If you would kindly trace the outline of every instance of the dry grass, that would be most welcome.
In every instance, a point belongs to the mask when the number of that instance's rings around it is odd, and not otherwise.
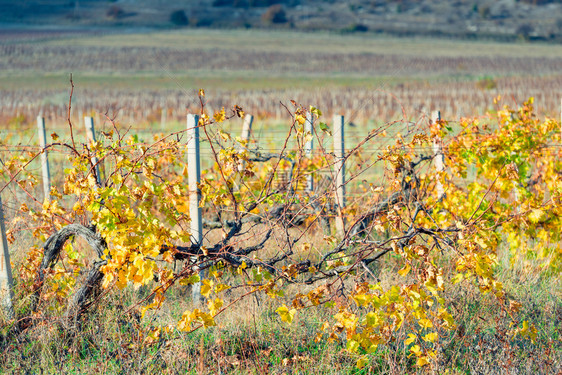
[[[372,373],[379,374],[432,373],[426,369],[417,369],[399,345],[389,344],[370,356],[370,365],[361,371],[354,368],[356,358],[344,351],[344,342],[327,343],[314,341],[321,325],[335,311],[325,308],[300,310],[290,326],[279,320],[274,308],[287,301],[270,299],[265,296],[249,297],[217,317],[217,326],[187,334],[173,330],[148,345],[146,339],[148,333],[157,326],[174,325],[185,309],[192,309],[187,288],[179,287],[171,291],[168,302],[160,309],[141,318],[134,306],[147,294],[144,288],[110,292],[90,315],[79,331],[65,331],[53,320],[41,323],[4,347],[0,371],[16,373],[69,373],[92,374],[96,373],[229,374],[245,373],[264,374],[327,374]],[[452,333],[443,333],[438,351],[439,359],[434,370],[443,374],[555,374],[562,370],[562,293],[561,278],[530,272],[529,266],[515,265],[509,268],[498,268],[496,272],[508,295],[523,304],[515,319],[532,322],[539,329],[536,343],[506,334],[510,330],[505,310],[500,308],[495,297],[480,294],[476,286],[463,284],[451,287],[445,291],[446,306],[456,317],[458,328]],[[398,264],[391,256],[373,268],[383,286],[406,280],[397,275]],[[242,291],[235,290],[224,294],[225,301],[236,299]],[[298,290],[296,286],[286,288],[286,299]],[[446,255],[440,265],[451,272]]]

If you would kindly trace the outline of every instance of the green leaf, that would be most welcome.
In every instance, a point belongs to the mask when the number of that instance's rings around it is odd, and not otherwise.
[[[322,122],[320,122],[319,125],[320,129],[324,132],[332,136],[332,133],[329,128],[327,124]]]

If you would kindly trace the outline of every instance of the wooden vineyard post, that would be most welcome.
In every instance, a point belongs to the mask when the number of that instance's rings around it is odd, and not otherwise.
[[[242,141],[245,141],[246,143],[243,148],[247,149],[248,144],[250,137],[253,121],[254,117],[252,115],[246,114],[244,117],[244,119],[241,137]]]
[[[191,224],[191,239],[194,244],[202,245],[202,214],[200,205],[201,193],[199,187],[201,176],[200,160],[199,129],[198,124],[199,120],[199,116],[191,114],[187,114],[187,156],[188,172],[189,194],[189,205]],[[199,283],[194,283],[192,289],[192,296],[194,304],[199,304],[204,302],[201,292],[201,283],[206,273],[198,267],[195,267],[198,271],[200,279]]]
[[[14,314],[12,301],[13,297],[13,283],[7,237],[5,228],[3,208],[1,197],[0,198],[0,227],[1,237],[0,246],[2,247],[0,255],[0,300],[1,306],[4,312],[9,319],[13,318]]]
[[[87,135],[87,139],[91,142],[96,142],[94,123],[93,117],[85,116],[84,118],[86,131]],[[96,156],[93,156],[91,160],[93,165],[95,166],[95,170],[96,180],[98,186],[101,186],[101,178],[99,170],[98,160]]]
[[[318,212],[319,216],[319,221],[323,231],[326,236],[331,236],[331,229],[329,216],[326,213],[325,207],[321,204],[319,199],[313,194],[311,201],[312,207]],[[314,145],[314,136],[313,117],[312,113],[308,113],[305,124],[305,132],[310,132],[311,138],[305,144],[305,155],[310,159],[312,158]],[[311,172],[308,177],[307,182],[306,190],[310,193],[314,193],[314,176]]]
[[[42,150],[41,156],[42,176],[44,196],[44,200],[50,200],[50,192],[51,188],[50,179],[50,170],[49,166],[48,153],[45,149],[46,145],[46,140],[45,121],[42,116],[37,116],[37,122],[38,130],[39,144]]]
[[[442,143],[442,139],[436,135],[433,140],[433,147],[434,157],[433,161],[436,172],[442,172],[444,169],[444,157]],[[441,182],[438,180],[436,185],[437,193],[437,197],[440,201],[444,195],[444,188]],[[433,111],[431,118],[431,123],[436,124],[441,120],[441,116],[440,111]],[[441,176],[437,176],[438,179]]]
[[[312,114],[309,112],[307,115],[305,125],[305,133],[310,132],[310,139],[306,141],[305,146],[305,154],[307,158],[312,159],[312,153],[314,144],[313,141],[314,137],[313,120]],[[309,192],[313,192],[314,188],[314,181],[312,173],[310,173],[307,179],[307,185],[306,190]]]
[[[253,121],[253,116],[248,114],[247,113],[244,117],[244,118],[241,136],[242,145],[239,149],[240,152],[246,151],[248,148],[248,144],[250,137]],[[240,172],[244,170],[245,168],[245,162],[241,162],[243,163],[238,166],[238,168]]]
[[[336,175],[335,182],[334,182],[337,207],[336,226],[337,234],[343,236],[345,233],[345,225],[342,211],[345,206],[345,157],[344,134],[344,116],[337,115],[333,117],[334,127],[333,134],[334,144],[335,166]]]

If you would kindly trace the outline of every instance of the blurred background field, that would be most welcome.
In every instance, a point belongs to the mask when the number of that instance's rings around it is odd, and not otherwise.
[[[328,115],[332,113],[343,114],[351,121],[373,119],[389,121],[402,114],[402,106],[412,117],[423,111],[440,109],[447,118],[478,114],[487,109],[495,96],[501,94],[518,103],[533,95],[540,113],[554,115],[560,105],[557,96],[562,78],[562,47],[558,45],[517,44],[429,39],[406,39],[372,35],[367,36],[244,30],[193,30],[135,33],[110,33],[102,35],[58,36],[12,40],[4,34],[0,47],[0,109],[2,123],[32,123],[38,111],[59,121],[65,117],[69,91],[68,77],[71,72],[75,82],[74,113],[92,111],[117,115],[119,121],[141,125],[160,122],[162,110],[168,111],[167,120],[180,120],[187,110],[198,108],[197,89],[204,88],[207,93],[209,110],[216,110],[237,104],[259,118],[283,118],[282,104],[291,99],[304,104],[314,104]]]

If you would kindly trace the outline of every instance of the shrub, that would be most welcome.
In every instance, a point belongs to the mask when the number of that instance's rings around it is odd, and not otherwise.
[[[491,90],[497,88],[497,81],[494,79],[490,77],[485,77],[477,82],[477,87],[482,90]]]
[[[124,17],[125,13],[123,9],[120,7],[116,5],[112,5],[114,6],[109,7],[106,13],[106,16],[109,18],[114,19],[118,19]]]
[[[212,4],[213,7],[233,6],[234,1],[232,0],[214,0]]]
[[[21,114],[19,114],[9,119],[8,122],[8,127],[11,128],[19,128],[26,124],[27,123],[27,119],[25,115]]]
[[[286,14],[283,8],[280,4],[276,4],[271,6],[263,13],[262,17],[262,21],[269,23],[279,24],[287,22]]]
[[[526,40],[528,40],[530,35],[534,30],[532,26],[529,24],[524,23],[526,24],[522,24],[517,28],[516,33],[516,35],[520,38]]]
[[[366,32],[369,30],[368,26],[367,26],[363,24],[356,24],[354,23],[342,30],[345,32],[352,32],[350,33],[359,32]]]
[[[185,13],[184,10],[175,10],[177,11],[173,11],[170,15],[170,22],[177,26],[183,26],[188,25],[189,21],[188,18]]]
[[[200,19],[193,19],[189,22],[192,26],[201,27],[208,27],[212,25],[213,25],[214,21],[213,18],[204,18]]]
[[[248,2],[249,6],[254,7],[268,7],[268,6],[280,4],[282,2],[279,0],[249,0]]]
[[[481,18],[483,19],[487,19],[490,15],[490,7],[488,6],[481,6],[483,7],[478,7],[478,12]]]

